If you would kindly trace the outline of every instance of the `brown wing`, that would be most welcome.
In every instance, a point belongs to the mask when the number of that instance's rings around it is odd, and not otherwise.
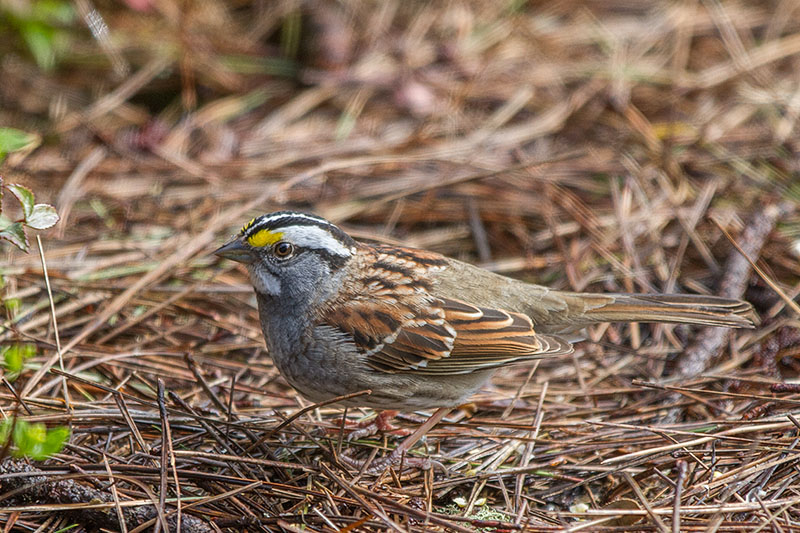
[[[357,278],[344,280],[348,299],[332,302],[320,318],[320,322],[349,333],[371,368],[385,372],[408,372],[450,374],[466,373],[501,366],[518,360],[548,357],[571,353],[573,347],[566,341],[554,336],[538,335],[527,315],[491,308],[482,308],[455,299],[431,297],[433,282],[430,275],[448,267],[447,260],[438,254],[378,245],[358,258],[363,262],[352,271],[360,273]]]
[[[378,371],[448,374],[458,374],[499,367],[516,361],[558,356],[571,353],[573,349],[570,343],[556,336],[536,334],[528,316],[497,309],[481,308],[455,300],[446,299],[432,301],[414,313],[408,307],[398,314],[398,307],[393,305],[380,309],[371,301],[354,302],[331,313],[326,323],[352,335],[355,343],[366,356],[367,364]]]
[[[445,327],[455,333],[446,343],[453,345],[449,352],[441,350],[435,352],[429,349],[431,344],[440,345],[442,330],[421,326],[402,330],[394,341],[369,354],[367,360],[372,368],[386,372],[406,372],[448,374],[457,374],[498,367],[522,360],[536,359],[567,354],[573,351],[571,344],[557,337],[536,334],[528,316],[497,309],[482,308],[452,299],[437,300],[445,315]]]
[[[386,246],[376,246],[365,249],[353,260],[361,262],[351,270],[359,275],[342,280],[343,291],[348,297],[330,302],[320,317],[320,322],[339,329],[352,335],[355,343],[368,356],[383,350],[385,346],[395,344],[416,346],[414,351],[421,360],[443,357],[449,354],[453,346],[454,331],[445,321],[444,311],[429,294],[433,286],[429,275],[446,267],[446,260],[440,255]]]

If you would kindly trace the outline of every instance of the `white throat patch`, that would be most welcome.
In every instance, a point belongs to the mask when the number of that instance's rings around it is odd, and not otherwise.
[[[264,268],[259,266],[256,262],[247,266],[250,276],[251,282],[257,292],[273,296],[279,296],[281,292],[281,284],[278,278],[273,275]]]

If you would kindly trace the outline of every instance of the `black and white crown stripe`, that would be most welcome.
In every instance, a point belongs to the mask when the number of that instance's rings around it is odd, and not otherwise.
[[[330,254],[344,257],[353,255],[356,250],[356,243],[352,238],[339,228],[325,219],[310,214],[288,211],[281,211],[260,216],[243,227],[241,233],[242,237],[246,239],[262,230],[282,233],[286,240],[297,246],[325,251]]]

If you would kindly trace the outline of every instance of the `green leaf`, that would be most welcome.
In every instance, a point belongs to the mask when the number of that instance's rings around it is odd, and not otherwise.
[[[20,28],[20,32],[30,51],[40,68],[44,70],[50,70],[56,65],[55,29],[37,21],[26,21]]]
[[[12,317],[16,315],[21,305],[21,302],[19,298],[6,298],[3,302],[4,306],[8,312]]]
[[[48,431],[45,425],[41,423],[30,423],[21,419],[7,418],[0,425],[0,445],[6,445],[13,426],[13,433],[12,440],[15,447],[11,453],[16,457],[29,457],[35,460],[44,460],[61,451],[71,435],[69,428],[62,426],[54,428]]]
[[[36,345],[29,343],[17,345],[22,355],[23,361],[28,359],[36,355]]]
[[[70,431],[68,427],[64,426],[59,426],[48,431],[44,442],[44,447],[49,457],[50,456],[61,451],[70,436]]]
[[[3,360],[5,369],[12,381],[18,376],[22,369],[24,360],[23,354],[18,345],[7,346],[3,351]]]
[[[59,218],[55,208],[48,204],[37,204],[33,206],[32,212],[28,217],[27,215],[24,223],[34,229],[41,230],[49,228],[53,226],[58,222]]]
[[[43,423],[29,423],[23,420],[18,420],[14,432],[14,443],[17,448],[13,453],[16,457],[29,457],[35,460],[45,460],[61,450],[69,437],[70,433],[69,428],[61,426],[48,431],[46,427]]]
[[[55,24],[67,25],[73,22],[75,18],[75,12],[69,2],[61,0],[40,0],[34,3],[31,16],[33,18]]]
[[[22,206],[24,218],[27,219],[32,213],[34,209],[34,195],[32,191],[26,187],[19,184],[12,183],[5,187],[18,199]]]
[[[5,418],[0,426],[0,446],[5,446],[8,440],[10,433],[13,420],[12,418]]]
[[[0,157],[4,156],[5,154],[31,147],[39,144],[39,136],[35,134],[25,132],[14,128],[0,127]]]
[[[16,246],[21,250],[27,252],[30,246],[24,231],[24,228],[21,222],[16,222],[0,231],[0,239],[4,239],[7,240]]]
[[[36,354],[36,346],[29,343],[23,344],[14,344],[0,349],[2,356],[7,378],[12,381],[16,379],[24,368],[25,361]]]
[[[79,527],[80,524],[72,524],[57,530],[53,533],[65,533],[75,528]]]
[[[12,440],[17,449],[13,451],[13,455],[17,457],[21,457],[25,455],[25,450],[30,450],[33,444],[29,435],[30,425],[29,423],[21,419],[17,419],[13,429]]]

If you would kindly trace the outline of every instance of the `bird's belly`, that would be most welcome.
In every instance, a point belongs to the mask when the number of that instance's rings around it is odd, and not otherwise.
[[[339,345],[325,348],[325,342],[315,342],[313,348],[309,347],[290,356],[278,355],[286,352],[269,347],[273,360],[286,381],[303,396],[313,402],[320,402],[343,396],[364,392],[364,394],[336,403],[341,406],[368,407],[378,409],[412,410],[455,406],[465,403],[470,396],[479,390],[491,375],[492,371],[485,371],[453,375],[430,375],[410,373],[386,373],[374,370],[367,366],[365,357],[354,349],[344,349]]]
[[[489,376],[485,373],[453,376],[419,377],[419,375],[398,373],[393,375],[349,377],[343,380],[333,372],[328,372],[323,379],[310,379],[306,376],[294,376],[284,374],[290,385],[306,398],[314,402],[321,402],[334,398],[363,392],[364,394],[336,402],[339,406],[367,407],[378,409],[390,409],[403,411],[444,407],[453,407],[467,402],[469,397],[480,389]]]

